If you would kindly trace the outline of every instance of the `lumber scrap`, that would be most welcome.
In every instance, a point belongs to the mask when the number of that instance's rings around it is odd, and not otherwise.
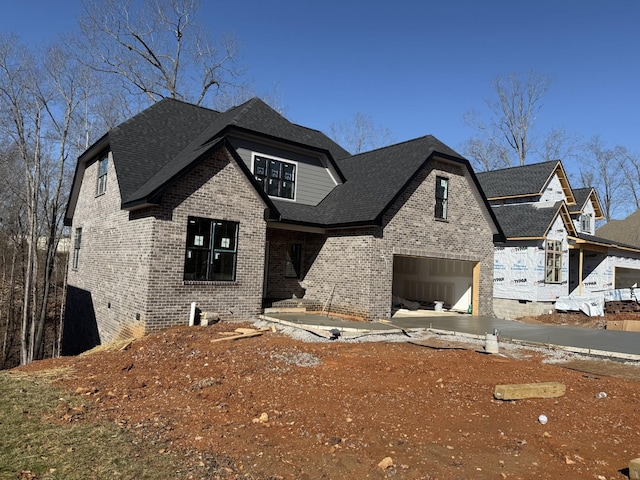
[[[565,395],[566,387],[564,384],[556,382],[544,382],[542,383],[514,384],[496,385],[494,392],[494,398],[501,400],[511,400],[531,398],[551,398]]]
[[[212,339],[211,338],[210,343],[225,341],[237,340],[243,338],[247,338],[259,336],[263,335],[264,332],[258,331],[256,331],[252,333],[241,333],[231,336],[225,336],[220,338]]]

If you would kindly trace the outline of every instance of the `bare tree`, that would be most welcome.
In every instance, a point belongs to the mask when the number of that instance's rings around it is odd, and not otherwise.
[[[524,165],[528,154],[533,150],[532,131],[539,111],[542,106],[542,100],[550,86],[550,78],[531,70],[525,78],[513,73],[494,79],[492,86],[497,98],[486,100],[489,113],[489,121],[484,121],[477,112],[471,111],[465,115],[465,122],[480,133],[480,139],[476,138],[468,141],[463,147],[463,152],[470,156],[475,152],[492,152],[498,155],[498,159],[489,163],[501,166],[508,160],[508,166],[515,164]],[[478,141],[483,142],[487,145],[478,149]],[[486,160],[481,160],[476,163],[486,163]],[[515,156],[515,162],[511,161]]]
[[[21,181],[11,186],[16,235],[15,246],[19,260],[23,258],[21,291],[20,362],[26,364],[42,355],[48,302],[57,244],[62,226],[63,205],[66,201],[67,162],[72,154],[72,138],[76,126],[75,113],[89,86],[81,72],[59,48],[53,48],[42,55],[37,55],[19,43],[15,36],[0,37],[0,138],[5,139],[12,148],[14,161],[19,165],[22,172]]]
[[[355,154],[388,145],[393,142],[393,134],[388,128],[382,127],[376,127],[372,118],[362,113],[357,112],[350,121],[338,123],[332,123],[330,126],[330,137],[350,152]]]
[[[572,159],[577,159],[582,146],[579,138],[571,134],[561,127],[556,127],[547,133],[543,140],[542,148],[537,150],[538,155],[542,161],[562,160],[565,161]]]
[[[229,37],[222,37],[216,47],[207,31],[197,22],[198,0],[148,0],[141,2],[130,0],[86,0],[80,24],[82,34],[78,46],[87,65],[94,70],[108,75],[112,80],[120,83],[122,90],[133,96],[141,94],[147,98],[143,103],[156,102],[163,98],[175,98],[201,104],[215,91],[232,86],[239,72],[234,63],[237,50],[237,42]]]
[[[638,156],[628,151],[626,148],[618,146],[616,149],[616,154],[623,176],[623,181],[627,198],[631,200],[635,209],[640,209],[640,160]]]
[[[626,202],[623,194],[625,183],[623,172],[620,167],[622,147],[611,149],[606,148],[599,136],[594,136],[588,143],[586,147],[586,157],[581,170],[581,178],[585,187],[594,187],[602,204],[602,208],[605,222],[609,222],[618,211],[625,208]]]

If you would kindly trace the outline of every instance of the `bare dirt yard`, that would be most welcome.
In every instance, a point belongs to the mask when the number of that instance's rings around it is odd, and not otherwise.
[[[157,447],[158,455],[177,454],[182,460],[175,478],[266,479],[533,479],[627,479],[629,461],[640,456],[640,367],[599,360],[576,365],[547,362],[576,360],[553,352],[501,346],[500,354],[486,355],[479,344],[460,344],[448,337],[408,337],[395,342],[370,342],[297,337],[280,330],[235,340],[213,341],[243,325],[223,322],[209,327],[179,327],[77,357],[37,362],[18,371],[34,373],[58,368],[55,384],[86,399],[94,408],[82,412],[60,410],[59,422],[111,421]],[[567,387],[561,397],[504,401],[493,398],[496,384],[559,382]],[[593,365],[615,366],[602,375]],[[422,339],[429,347],[407,342]],[[539,422],[539,415],[547,416],[547,424]]]

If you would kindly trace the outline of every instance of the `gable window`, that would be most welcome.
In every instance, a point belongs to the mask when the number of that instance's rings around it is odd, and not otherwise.
[[[239,224],[235,222],[193,217],[188,217],[184,280],[215,281],[234,281],[236,275],[238,228]]]
[[[285,270],[285,277],[296,278],[300,278],[301,268],[301,244],[297,243],[289,243],[286,247]]]
[[[254,161],[254,177],[269,196],[279,197],[289,199],[294,199],[295,193],[295,186],[296,166],[295,164],[260,156],[255,156]]]
[[[100,195],[105,193],[106,189],[107,180],[108,162],[108,155],[104,155],[106,156],[98,161],[98,169],[97,182],[96,195]]]
[[[554,240],[547,240],[546,245],[546,256],[545,283],[561,283],[562,281],[561,275],[562,265],[562,242]]]
[[[438,176],[436,179],[435,202],[435,218],[447,220],[448,216],[448,179],[443,177]]]
[[[74,245],[73,255],[72,262],[72,268],[77,269],[79,264],[79,257],[81,245],[82,228],[76,228],[75,234]]]
[[[581,231],[584,232],[591,232],[591,215],[589,214],[584,214],[582,215],[581,216]]]

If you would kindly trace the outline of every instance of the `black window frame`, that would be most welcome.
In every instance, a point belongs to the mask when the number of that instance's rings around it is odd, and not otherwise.
[[[108,154],[107,153],[97,161],[97,173],[96,196],[103,195],[106,191],[107,184],[108,164]]]
[[[291,200],[295,200],[297,164],[280,159],[273,158],[261,155],[254,155],[253,164],[254,177],[268,195]]]
[[[302,243],[295,243],[291,242],[286,244],[285,253],[285,265],[284,276],[287,278],[295,278],[299,279],[301,276]]]
[[[188,281],[202,281],[235,282],[237,273],[237,265],[239,230],[239,222],[201,217],[189,216],[187,220],[187,228],[183,280]]]
[[[449,178],[441,176],[436,176],[435,193],[435,200],[434,217],[439,220],[448,220],[448,209],[449,187]],[[442,184],[444,181],[444,189]]]
[[[81,248],[82,234],[82,227],[78,227],[75,231],[74,242],[74,247],[72,261],[72,268],[77,269],[79,265],[79,257]]]

